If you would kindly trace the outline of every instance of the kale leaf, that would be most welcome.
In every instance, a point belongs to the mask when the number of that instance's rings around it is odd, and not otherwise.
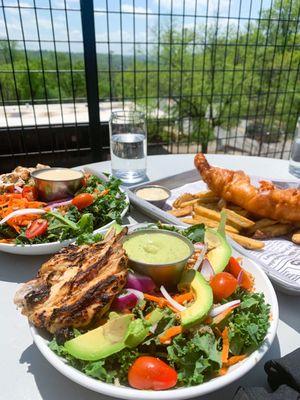
[[[218,349],[218,341],[213,334],[207,333],[201,335],[198,331],[191,337],[187,337],[186,334],[182,334],[174,338],[172,344],[167,348],[168,356],[168,360],[174,367],[178,373],[178,383],[184,385],[188,386],[200,384],[204,381],[205,377],[217,370],[221,367],[221,353]]]
[[[263,293],[253,293],[239,290],[236,295],[241,301],[240,307],[236,308],[233,313],[229,318],[228,322],[229,330],[230,350],[232,354],[237,355],[250,353],[259,347],[263,341],[270,325],[270,307],[267,303],[266,305]]]

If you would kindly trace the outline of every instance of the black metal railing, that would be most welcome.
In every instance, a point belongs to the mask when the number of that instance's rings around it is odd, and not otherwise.
[[[0,152],[1,170],[9,170],[19,163],[30,165],[39,161],[53,164],[74,165],[107,158],[109,145],[108,134],[108,121],[111,111],[120,108],[136,108],[146,113],[150,153],[176,153],[202,151],[257,155],[282,158],[288,158],[300,107],[299,70],[300,54],[300,0],[250,0],[204,1],[194,0],[41,0],[1,0],[0,15]]]

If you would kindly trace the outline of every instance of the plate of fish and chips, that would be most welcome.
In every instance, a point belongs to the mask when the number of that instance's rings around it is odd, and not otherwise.
[[[220,220],[220,213],[223,209],[227,213],[226,232],[231,238],[246,249],[253,250],[259,250],[264,248],[264,240],[280,237],[286,237],[296,244],[300,245],[300,190],[296,188],[280,189],[270,182],[261,181],[258,188],[251,183],[250,177],[241,171],[234,171],[210,166],[203,154],[199,153],[195,158],[195,164],[205,184],[203,190],[197,193],[184,193],[173,201],[172,209],[167,212],[178,218],[184,223],[193,225],[202,223],[214,228]]]

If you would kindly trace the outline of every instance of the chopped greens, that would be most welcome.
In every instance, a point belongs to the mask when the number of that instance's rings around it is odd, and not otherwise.
[[[206,317],[190,327],[182,327],[180,317],[168,303],[160,304],[161,299],[158,290],[152,294],[144,297],[134,308],[130,310],[134,318],[127,333],[126,347],[122,350],[97,361],[81,361],[68,354],[64,346],[59,344],[54,337],[49,346],[55,353],[67,360],[67,362],[87,375],[105,382],[124,385],[128,385],[128,371],[135,361],[143,356],[148,356],[158,358],[166,363],[177,372],[177,387],[186,387],[200,384],[216,376],[223,370],[228,368],[227,361],[234,359],[242,359],[261,346],[270,326],[270,307],[265,301],[264,294],[237,288],[231,296],[222,300],[224,304],[233,300],[240,300],[240,305],[224,317],[219,319]],[[205,228],[203,224],[196,225],[190,228],[183,230],[167,225],[157,224],[158,229],[166,229],[179,232],[194,242],[203,242],[204,238]],[[85,227],[86,233],[79,236],[78,243],[92,243],[95,239],[90,231],[92,226],[93,214],[91,213],[86,216],[81,216],[80,225]],[[157,323],[151,326],[150,332],[144,330],[145,326],[150,326],[151,314],[159,309],[160,317]],[[166,332],[177,330],[176,335],[166,336]],[[187,308],[193,299],[189,298],[183,303]],[[226,353],[225,362],[223,357],[225,348]],[[116,319],[118,314],[114,312]]]
[[[0,227],[0,238],[14,238],[16,244],[37,244],[58,241],[62,241],[77,237],[77,244],[92,243],[101,239],[102,235],[93,235],[92,232],[96,229],[114,220],[119,223],[121,222],[121,215],[126,206],[126,198],[124,193],[120,191],[120,185],[121,181],[113,177],[106,182],[92,175],[87,180],[86,185],[76,194],[85,193],[97,193],[94,203],[80,211],[73,205],[52,210],[42,216],[48,220],[48,226],[46,234],[34,238],[29,240],[25,235],[26,227],[22,227],[19,234],[7,225]]]

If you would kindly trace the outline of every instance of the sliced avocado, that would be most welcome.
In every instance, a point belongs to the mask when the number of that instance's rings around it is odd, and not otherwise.
[[[81,360],[94,361],[107,357],[121,350],[126,347],[124,341],[126,337],[130,323],[131,323],[133,316],[132,314],[128,314],[112,318],[105,324],[99,327],[66,342],[64,346],[68,353]]]
[[[122,350],[126,347],[136,347],[146,338],[149,333],[151,326],[159,321],[163,317],[163,313],[159,309],[155,309],[151,314],[149,320],[143,320],[139,318],[134,320],[132,314],[120,315],[114,312],[109,313],[109,320],[103,325],[99,327],[66,342],[64,346],[68,353],[78,359],[89,361],[95,361],[109,356]]]
[[[158,309],[152,310],[152,312],[148,320],[136,319],[130,323],[126,337],[124,341],[126,346],[132,348],[138,346],[148,335],[150,331],[151,326],[159,322],[163,318],[163,313]]]
[[[193,270],[189,270],[183,273],[181,282],[179,284],[179,289],[187,288],[192,289],[195,299],[194,303],[189,307],[185,310],[180,313],[181,323],[184,328],[188,328],[200,322],[207,315],[213,304],[213,293],[210,285],[198,271]]]
[[[227,265],[230,258],[232,252],[231,248],[226,239],[225,227],[226,219],[226,214],[223,210],[221,213],[221,219],[218,230],[206,228],[204,241],[207,243],[209,248],[212,248],[208,252],[206,256],[209,261],[215,272],[215,273],[219,273],[223,271]]]

